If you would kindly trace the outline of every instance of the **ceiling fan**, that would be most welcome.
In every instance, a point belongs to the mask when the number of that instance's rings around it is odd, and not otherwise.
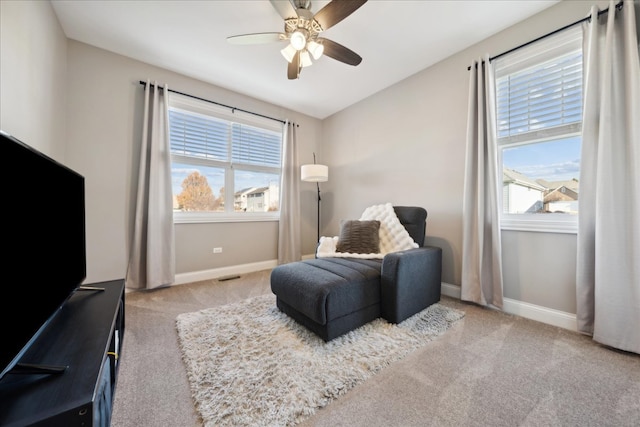
[[[272,5],[284,20],[284,32],[272,32],[245,34],[227,37],[228,42],[234,44],[261,44],[275,42],[290,42],[281,52],[288,62],[287,71],[287,79],[297,79],[303,67],[310,66],[312,63],[311,56],[317,61],[323,54],[336,60],[356,67],[363,60],[360,56],[351,50],[331,40],[318,36],[323,32],[343,20],[364,4],[368,0],[332,0],[316,13],[311,13],[311,0],[270,0]]]

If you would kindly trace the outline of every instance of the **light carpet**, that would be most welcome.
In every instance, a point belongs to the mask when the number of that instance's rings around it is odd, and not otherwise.
[[[267,294],[236,303],[178,315],[176,321],[180,346],[196,407],[206,426],[290,426],[300,423],[336,398],[377,373],[385,367],[442,334],[455,322],[465,316],[463,312],[436,303],[397,325],[378,319],[327,343],[277,309],[274,295]]]

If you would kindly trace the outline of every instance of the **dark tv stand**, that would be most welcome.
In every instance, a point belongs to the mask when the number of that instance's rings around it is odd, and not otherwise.
[[[88,426],[109,425],[119,366],[119,360],[124,332],[124,279],[90,284],[90,286],[104,290],[99,292],[76,292],[62,307],[46,328],[24,354],[19,363],[36,367],[35,371],[27,374],[5,375],[0,382],[0,426]],[[67,367],[63,371],[53,375],[37,367]]]

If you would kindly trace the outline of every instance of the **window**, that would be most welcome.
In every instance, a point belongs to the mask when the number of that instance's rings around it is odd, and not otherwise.
[[[503,229],[560,232],[575,232],[577,228],[582,116],[582,33],[580,27],[576,27],[545,39],[495,60],[498,151],[498,169],[502,174],[502,211],[501,220]]]
[[[282,124],[275,121],[254,116],[172,93],[169,102],[169,125],[174,216],[176,222],[254,221],[277,220],[279,215],[282,136]]]

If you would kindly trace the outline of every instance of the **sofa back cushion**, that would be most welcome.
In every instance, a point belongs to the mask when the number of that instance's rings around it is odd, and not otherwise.
[[[427,211],[423,207],[403,206],[394,206],[394,210],[398,218],[415,242],[421,247],[424,245],[426,226]]]

